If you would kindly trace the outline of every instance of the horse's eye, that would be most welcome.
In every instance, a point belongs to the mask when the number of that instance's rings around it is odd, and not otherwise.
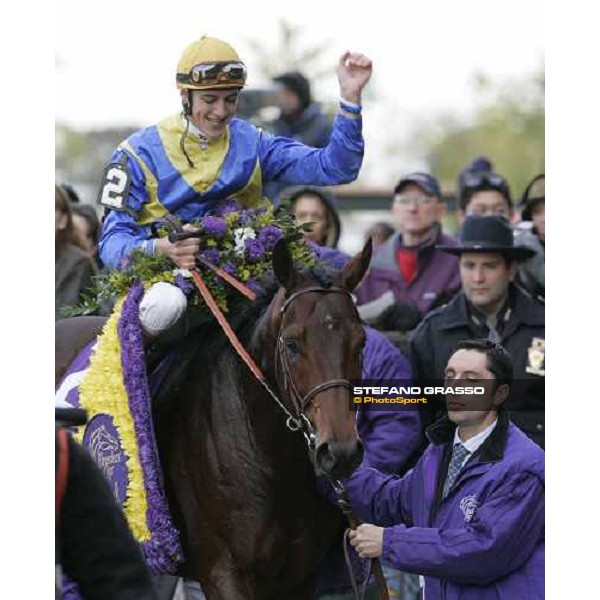
[[[293,354],[299,354],[300,352],[300,346],[298,342],[294,339],[289,338],[284,340],[285,345],[288,351]]]

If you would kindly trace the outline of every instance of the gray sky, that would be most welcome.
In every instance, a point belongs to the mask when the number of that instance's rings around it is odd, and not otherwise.
[[[113,0],[92,3],[68,0],[58,0],[56,26],[56,117],[73,124],[94,125],[136,121],[141,124],[149,123],[177,109],[178,100],[174,84],[175,65],[185,45],[203,33],[221,37],[233,44],[249,66],[249,85],[261,83],[253,73],[253,57],[244,45],[247,37],[261,37],[267,46],[274,44],[275,24],[281,17],[306,26],[307,41],[314,42],[330,38],[332,70],[340,53],[347,48],[363,52],[373,58],[375,68],[374,81],[381,96],[395,100],[408,111],[454,108],[464,111],[472,102],[471,75],[479,70],[499,78],[531,71],[542,62],[544,53],[543,4],[541,0],[506,0],[502,3],[473,0],[436,1],[432,0],[407,1],[331,2],[308,0],[286,3],[277,2],[173,0],[159,3]],[[358,10],[361,4],[370,10]]]

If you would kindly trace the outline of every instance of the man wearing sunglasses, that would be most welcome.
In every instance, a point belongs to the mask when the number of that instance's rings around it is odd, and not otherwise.
[[[486,215],[500,215],[510,221],[512,214],[512,202],[510,190],[508,183],[500,174],[493,172],[493,164],[485,157],[477,157],[460,172],[458,180],[459,219],[461,224],[469,214]]]
[[[106,170],[98,201],[108,209],[99,246],[101,259],[109,268],[117,268],[134,249],[171,258],[179,268],[189,269],[194,266],[200,240],[189,239],[172,243],[165,237],[153,238],[152,225],[167,215],[174,215],[186,223],[211,213],[218,202],[232,198],[247,206],[255,206],[261,202],[265,183],[276,182],[285,185],[336,185],[353,181],[360,171],[364,150],[360,101],[363,89],[371,77],[372,61],[362,54],[346,52],[341,56],[337,69],[341,100],[329,143],[324,148],[316,149],[296,141],[268,134],[235,116],[240,92],[246,85],[246,67],[235,50],[226,42],[205,36],[186,47],[177,67],[176,84],[180,92],[182,111],[134,134],[120,144]],[[145,333],[151,338],[159,336],[182,318],[188,301],[180,289],[168,284],[155,284],[146,294],[140,306],[140,316]]]
[[[376,300],[389,291],[393,292],[395,302],[407,303],[416,307],[423,316],[442,294],[451,297],[460,287],[457,259],[436,249],[435,244],[453,245],[456,241],[442,233],[441,220],[445,210],[445,204],[437,181],[431,174],[415,172],[401,178],[394,190],[392,212],[397,230],[378,250],[372,261],[369,273],[356,293],[360,305]]]

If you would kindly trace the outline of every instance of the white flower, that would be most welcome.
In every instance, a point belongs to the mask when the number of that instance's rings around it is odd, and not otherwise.
[[[253,229],[249,227],[244,228],[239,228],[234,231],[235,249],[234,248],[235,253],[239,256],[243,256],[245,251],[245,239],[256,239],[256,233]]]
[[[182,277],[191,279],[192,275],[190,271],[186,269],[175,269],[174,268],[173,273],[174,276],[181,275]]]

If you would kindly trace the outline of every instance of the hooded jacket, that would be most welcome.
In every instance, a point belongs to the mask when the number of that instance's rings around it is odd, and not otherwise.
[[[518,264],[518,271],[519,283],[533,295],[545,296],[545,247],[541,242],[539,238],[533,231],[525,230],[517,230],[515,233],[515,245],[519,245],[529,247],[537,253],[532,257]]]
[[[275,135],[291,138],[310,146],[319,147],[323,147],[327,145],[331,134],[331,124],[329,118],[323,113],[317,104],[312,103],[300,113],[292,118],[283,116],[274,122],[274,131]]]
[[[326,210],[328,226],[325,235],[325,240],[322,245],[329,248],[336,248],[341,234],[341,223],[339,215],[338,204],[337,198],[331,193],[325,190],[311,186],[306,186],[293,190],[289,198],[290,203],[293,207],[298,198],[306,194],[317,197],[323,204]]]

